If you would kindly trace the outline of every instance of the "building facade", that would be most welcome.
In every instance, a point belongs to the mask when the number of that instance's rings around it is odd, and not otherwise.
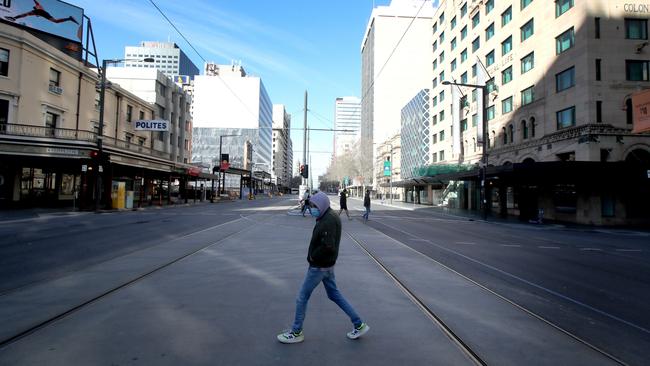
[[[230,165],[236,168],[244,168],[246,140],[253,144],[253,165],[270,176],[272,169],[272,143],[273,105],[260,77],[248,76],[242,66],[237,64],[227,65],[206,64],[206,74],[195,77],[194,84],[194,139],[192,162],[214,166],[218,159],[219,146],[221,141],[222,153],[226,153],[224,149],[228,149]],[[241,185],[240,176],[227,174],[225,182],[227,187],[235,188]],[[219,138],[226,135],[237,135],[229,137]]]
[[[403,190],[399,189],[394,183],[401,180],[402,169],[401,156],[401,137],[399,133],[376,145],[376,157],[374,171],[378,173],[374,176],[377,187],[374,192],[378,198],[390,199],[391,198],[398,200],[406,199]],[[389,164],[389,169],[386,168],[387,161]]]
[[[133,122],[138,119],[153,119],[159,111],[156,106],[116,83],[107,85],[104,101],[104,117],[102,129],[99,124],[100,94],[97,88],[100,82],[97,70],[88,68],[84,64],[22,29],[2,23],[0,27],[0,169],[0,207],[30,207],[63,206],[85,209],[108,208],[129,208],[143,205],[170,203],[184,193],[183,183],[188,179],[188,166],[178,161],[177,157],[190,152],[186,149],[173,155],[171,146],[158,142],[153,132],[136,130]]]
[[[625,1],[613,0],[582,1],[564,0],[548,1],[530,0],[488,1],[441,1],[432,25],[433,72],[431,90],[432,160],[440,163],[476,166],[474,179],[464,173],[457,174],[458,208],[480,209],[478,182],[479,163],[483,156],[478,89],[460,87],[462,101],[457,120],[452,122],[451,86],[443,85],[443,81],[476,84],[480,73],[486,70],[489,95],[486,100],[487,210],[494,214],[515,215],[525,219],[539,218],[594,224],[613,224],[647,222],[649,211],[641,209],[650,203],[647,177],[641,174],[650,163],[650,135],[632,133],[633,119],[631,95],[650,86],[647,26],[649,6],[630,6]],[[453,136],[455,123],[459,132]]]
[[[361,123],[361,100],[357,97],[337,97],[335,103],[335,124],[334,143],[334,156],[339,156],[350,152],[359,143]]]
[[[368,158],[362,162],[362,170],[366,184],[370,184],[374,175],[372,171],[375,159],[373,145],[384,141],[400,131],[401,110],[416,93],[430,85],[431,75],[431,21],[434,10],[431,1],[409,0],[392,0],[389,6],[379,6],[373,9],[361,45],[362,78],[361,83],[361,132],[360,143],[363,156]]]
[[[416,176],[417,168],[428,165],[431,161],[430,144],[430,98],[429,89],[423,89],[402,109],[401,124],[401,140],[404,148],[401,154],[401,177],[406,178],[412,178]]]
[[[272,177],[279,189],[289,188],[291,177],[290,171],[292,164],[292,153],[289,151],[292,147],[290,141],[291,115],[287,113],[284,105],[276,104],[273,107],[273,136]]]
[[[161,71],[168,77],[175,79],[179,76],[187,76],[192,79],[199,74],[199,69],[175,43],[169,42],[144,41],[138,46],[125,46],[124,57],[127,60],[138,60],[146,58],[154,58],[154,63],[144,63],[136,61],[125,61],[125,68],[156,69]]]

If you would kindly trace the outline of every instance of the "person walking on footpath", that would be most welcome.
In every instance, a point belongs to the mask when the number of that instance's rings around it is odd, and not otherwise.
[[[370,198],[370,191],[368,190],[366,190],[364,198],[364,206],[366,211],[363,215],[364,219],[367,221],[369,217],[371,203]]]
[[[307,259],[309,266],[302,286],[296,301],[295,318],[291,330],[277,335],[279,342],[290,344],[304,341],[303,327],[308,301],[314,289],[322,282],[325,288],[328,298],[339,306],[347,315],[353,324],[353,330],[347,333],[347,338],[356,339],[362,336],[369,330],[369,326],[364,322],[336,287],[334,268],[338,255],[341,232],[341,222],[339,217],[330,207],[329,197],[324,192],[318,192],[309,200],[312,207],[311,215],[317,219],[309,246]]]
[[[303,198],[303,204],[301,212],[303,217],[305,217],[305,211],[308,210],[309,210],[311,216],[311,214],[312,210],[310,204],[310,194],[308,190],[304,192]]]
[[[340,194],[340,206],[339,217],[344,210],[345,210],[347,216],[350,221],[351,219],[348,211],[347,204],[347,189],[343,189]]]

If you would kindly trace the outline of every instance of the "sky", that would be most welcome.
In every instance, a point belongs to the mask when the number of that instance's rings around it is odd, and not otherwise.
[[[155,3],[186,37],[198,53],[179,35],[148,0],[67,0],[72,4],[82,8],[91,21],[99,59],[123,59],[125,46],[137,46],[142,41],[171,41],[176,43],[202,71],[204,60],[221,64],[229,64],[234,60],[239,61],[249,75],[260,76],[273,104],[283,104],[292,117],[292,137],[294,149],[294,160],[303,159],[303,124],[304,92],[308,92],[308,125],[312,128],[334,128],[334,105],[336,97],[349,96],[361,97],[361,44],[373,6],[388,5],[390,0],[190,0],[181,1],[154,0]],[[329,164],[333,147],[333,132],[311,131],[310,136],[311,165],[310,174],[313,178],[324,173]]]

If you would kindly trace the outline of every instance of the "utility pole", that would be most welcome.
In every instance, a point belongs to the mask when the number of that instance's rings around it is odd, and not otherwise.
[[[304,99],[304,121],[303,142],[303,164],[307,164],[307,115],[308,95],[307,90],[305,90]],[[303,177],[303,185],[307,183],[306,178]]]

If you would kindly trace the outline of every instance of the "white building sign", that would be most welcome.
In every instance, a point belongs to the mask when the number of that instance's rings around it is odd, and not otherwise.
[[[140,131],[169,131],[169,122],[165,120],[137,120],[135,122],[134,129]]]

